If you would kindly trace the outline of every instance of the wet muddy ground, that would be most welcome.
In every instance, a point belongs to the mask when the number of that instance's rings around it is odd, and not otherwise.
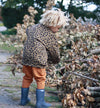
[[[30,104],[29,104],[26,106],[21,106],[19,105],[20,101],[21,89],[22,77],[25,75],[22,73],[18,72],[17,71],[15,76],[14,77],[11,71],[7,71],[7,68],[11,66],[8,64],[3,64],[3,62],[6,62],[7,58],[10,57],[11,54],[7,53],[9,52],[0,51],[0,108],[35,108],[35,101],[36,103],[35,92],[36,86],[34,80],[31,86],[30,87],[29,97],[31,100]],[[57,97],[55,94],[55,96],[46,92],[46,95],[47,101],[49,97],[53,98],[52,97],[54,98],[53,102],[51,99],[50,103],[54,106],[50,108],[61,108],[61,102],[56,101]]]

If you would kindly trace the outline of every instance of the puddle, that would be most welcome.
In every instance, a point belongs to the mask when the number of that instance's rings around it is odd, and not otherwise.
[[[2,63],[7,61],[7,60],[11,55],[12,54],[3,52],[1,53],[0,51],[0,62]]]
[[[0,31],[4,31],[8,29],[4,26],[1,26],[0,29]]]

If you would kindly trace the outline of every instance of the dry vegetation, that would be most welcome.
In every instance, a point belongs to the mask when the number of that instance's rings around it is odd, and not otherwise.
[[[56,34],[61,54],[61,62],[58,64],[54,66],[48,66],[47,69],[47,78],[46,85],[52,87],[56,87],[59,91],[58,97],[60,98],[62,102],[63,108],[99,108],[100,106],[100,25],[94,25],[91,23],[84,22],[81,18],[76,20],[72,14],[70,16],[69,26],[68,24],[64,29],[62,29]],[[34,23],[34,17],[37,12],[33,7],[29,7],[28,11],[30,12],[30,16],[26,15],[24,17],[23,24],[17,24],[16,28],[17,30],[17,35],[14,42],[16,41],[18,45],[20,45],[23,49],[23,44],[26,38],[25,29],[26,31],[27,26],[35,24]],[[21,73],[22,66],[21,62],[22,56],[22,49],[19,51],[13,56],[9,58],[8,63],[13,64],[12,68],[12,72],[15,76],[15,70],[20,71]],[[50,5],[49,0],[47,6],[51,6],[46,9],[50,9],[53,4],[54,6],[54,2]],[[13,44],[13,41],[11,41],[11,44]]]

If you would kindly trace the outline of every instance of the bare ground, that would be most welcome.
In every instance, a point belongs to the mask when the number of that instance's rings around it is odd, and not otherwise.
[[[26,106],[21,106],[19,105],[20,101],[21,89],[22,77],[25,75],[22,73],[16,72],[16,74],[14,77],[11,72],[5,71],[4,71],[7,67],[7,65],[1,63],[4,62],[5,62],[10,55],[9,53],[5,52],[0,52],[0,108],[35,108],[36,99],[35,92],[36,86],[33,84],[35,84],[34,80],[31,86],[30,87],[29,97],[31,100],[31,102]],[[61,106],[61,102],[56,101],[56,102],[51,100],[50,102],[52,105],[52,107],[50,108],[62,108]],[[54,97],[54,95],[47,92],[46,91],[46,96],[47,98],[52,97]],[[57,98],[56,94],[55,97]]]

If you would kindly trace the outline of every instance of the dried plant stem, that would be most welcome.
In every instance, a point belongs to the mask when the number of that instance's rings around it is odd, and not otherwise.
[[[99,82],[99,80],[92,78],[89,77],[81,74],[78,72],[79,73],[75,72],[71,72],[73,71],[69,72],[68,70],[67,74],[70,73],[68,74],[73,74],[81,77],[95,82]],[[61,69],[56,69],[56,71],[60,71],[66,68],[64,67],[66,66],[59,68]],[[66,79],[67,77],[69,75],[66,75]]]
[[[100,87],[87,87],[87,89],[91,91],[95,91],[100,92]]]

